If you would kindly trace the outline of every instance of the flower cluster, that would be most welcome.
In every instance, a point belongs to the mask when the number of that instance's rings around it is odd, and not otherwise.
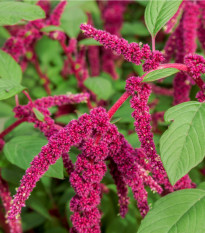
[[[30,102],[26,105],[22,106],[20,105],[14,108],[15,116],[15,117],[20,118],[26,118],[28,122],[30,122],[35,123],[35,127],[40,129],[45,135],[48,138],[58,132],[59,128],[55,125],[54,120],[50,117],[50,113],[48,109],[49,108],[53,106],[61,106],[67,104],[73,104],[77,103],[86,102],[89,96],[86,92],[85,94],[81,94],[73,95],[74,94],[66,95],[54,96],[44,97],[33,102]],[[41,121],[38,120],[35,114],[34,108],[41,112],[43,115],[44,119]]]
[[[165,189],[172,191],[178,188],[180,189],[185,188],[189,188],[194,187],[188,175],[181,179],[176,186],[172,187],[168,180],[167,175],[162,163],[159,155],[157,154],[153,138],[153,134],[151,131],[151,116],[149,112],[149,107],[147,103],[149,96],[151,93],[151,87],[147,84],[142,82],[142,78],[138,77],[131,77],[127,80],[126,87],[126,91],[132,95],[132,99],[130,100],[131,106],[134,110],[132,116],[135,120],[135,128],[141,143],[141,147],[146,155],[144,164],[145,168],[152,172],[154,179],[160,184],[164,185]],[[142,160],[139,164],[143,164]],[[147,163],[151,165],[148,167]],[[186,180],[186,182],[183,181]]]
[[[194,54],[190,54],[185,57],[184,62],[188,69],[188,72],[192,78],[196,79],[195,80],[199,78],[200,76],[201,78],[201,73],[204,74],[205,72],[205,61],[204,57],[199,55]]]
[[[20,57],[24,56],[23,57],[23,60],[25,63],[26,59],[26,53],[28,52],[32,52],[32,54],[34,50],[33,47],[36,41],[40,39],[43,35],[44,33],[39,30],[43,28],[44,27],[52,25],[57,26],[60,24],[60,18],[67,3],[67,1],[61,1],[50,15],[49,17],[50,4],[49,1],[44,1],[40,0],[37,4],[38,5],[44,10],[47,16],[46,19],[42,19],[33,21],[30,22],[23,27],[15,28],[15,30],[12,30],[12,27],[8,27],[8,30],[10,30],[12,35],[12,37],[7,40],[3,48],[3,50],[13,56],[15,60],[19,61]],[[53,39],[57,39],[61,40],[63,36],[58,36],[62,34],[62,33],[58,31],[54,32],[56,36],[54,37],[53,33],[51,33],[51,38]],[[24,64],[23,61],[22,64]]]

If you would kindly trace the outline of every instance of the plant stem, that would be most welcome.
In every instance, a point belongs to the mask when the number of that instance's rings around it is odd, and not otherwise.
[[[152,50],[154,53],[155,49],[155,36],[152,36]]]
[[[22,118],[16,121],[2,132],[0,135],[0,138],[2,138],[8,134],[9,133],[15,128],[19,125],[27,120],[27,118]]]
[[[23,90],[22,93],[28,98],[29,102],[33,103],[31,102],[33,102],[28,92],[27,92]]]
[[[126,91],[118,100],[110,109],[108,112],[108,115],[111,120],[112,117],[122,104],[127,100],[130,95],[130,93],[129,95]]]
[[[171,63],[167,64],[163,64],[159,66],[157,70],[159,69],[170,68],[175,68],[181,71],[187,72],[188,70],[186,65],[178,63]],[[200,78],[202,77],[199,77],[195,79],[193,78],[192,78],[201,90],[204,91],[203,84],[204,86],[204,81]]]
[[[18,95],[15,95],[15,100],[16,106],[19,106],[19,102]]]

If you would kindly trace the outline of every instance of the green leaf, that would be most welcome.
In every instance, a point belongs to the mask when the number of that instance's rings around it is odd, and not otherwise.
[[[3,102],[0,102],[0,117],[6,117],[13,116],[12,107],[9,105]]]
[[[98,97],[100,99],[108,100],[112,95],[113,94],[113,90],[111,82],[105,78],[101,77],[94,77],[86,79],[84,83],[86,87],[95,93]]]
[[[80,32],[80,26],[81,24],[86,22],[87,21],[87,17],[85,13],[79,8],[75,7],[69,7],[69,4],[68,4],[65,9],[64,13],[62,14],[61,21],[61,25],[60,25],[64,30],[70,38],[77,38],[77,37]]]
[[[95,39],[89,38],[85,38],[87,39],[84,39],[78,42],[80,43],[77,44],[82,45],[92,45],[101,46],[101,44],[97,41],[93,40]]]
[[[44,116],[39,110],[34,107],[32,108],[34,109],[32,109],[35,115],[38,120],[43,122],[44,120]]]
[[[146,27],[141,21],[136,21],[138,22],[133,22],[131,23],[125,22],[123,25],[121,32],[124,37],[125,34],[125,36],[129,35],[130,36],[136,36],[134,35],[143,36],[148,36],[149,34],[149,33]]]
[[[177,11],[182,1],[183,0],[150,0],[145,10],[145,22],[149,31],[152,36],[156,36],[156,35],[161,28],[172,18]]]
[[[22,72],[21,68],[17,62],[8,54],[5,52],[0,50],[0,78],[3,79],[8,79],[12,81],[16,81],[17,83],[21,83],[20,82],[22,78]]]
[[[32,194],[28,201],[27,201],[26,205],[28,206],[44,217],[50,220],[51,220],[51,217],[45,205],[46,203],[44,199],[43,201],[40,195],[39,196]]]
[[[2,79],[0,77],[0,100],[7,99],[19,93],[25,89],[26,89],[26,88],[15,82],[14,81]]]
[[[5,155],[9,162],[25,170],[29,167],[31,162],[36,155],[41,151],[41,147],[47,144],[47,140],[39,137],[37,136],[18,136],[20,137],[15,137],[5,144],[4,149],[4,151]],[[47,176],[56,178],[63,179],[63,163],[61,157],[56,163],[56,164],[50,166],[48,171],[44,174]]]
[[[164,166],[166,170],[170,181],[173,186],[181,177],[182,177],[186,174],[194,167],[202,161],[205,155],[205,145],[204,141],[205,135],[205,103],[190,101],[178,105],[171,108],[166,112],[164,117],[166,122],[173,121],[169,127],[167,131],[165,131],[160,140],[160,144],[161,158]]]
[[[40,30],[43,32],[47,32],[58,31],[62,31],[64,30],[60,27],[51,25],[49,26],[44,27]]]
[[[0,2],[0,25],[13,25],[18,23],[19,21],[24,20],[34,20],[38,19],[45,18],[45,14],[43,10],[38,6],[20,2],[12,2],[6,1],[8,2]]]
[[[171,75],[179,72],[179,70],[175,68],[164,68],[166,69],[161,69],[155,70],[151,72],[150,72],[144,77],[143,82],[150,82],[161,79],[161,78],[165,78]]]
[[[205,201],[205,191],[197,189],[187,189],[183,190],[177,191],[166,196],[158,200],[154,205],[153,209],[150,210],[142,222],[138,232],[139,233],[197,233],[205,233],[205,224],[204,220],[205,216],[205,207],[204,209]]]
[[[22,216],[22,226],[24,231],[31,230],[29,229],[34,229],[36,227],[41,225],[46,219],[41,215],[35,212],[30,212],[32,213],[27,213]]]
[[[6,52],[0,51],[0,100],[9,98],[20,92],[26,88],[20,85],[20,84],[22,77],[22,71],[20,67],[16,61],[8,54]]]

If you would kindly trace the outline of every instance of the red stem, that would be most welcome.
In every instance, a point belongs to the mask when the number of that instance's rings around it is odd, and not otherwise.
[[[155,49],[155,36],[152,36],[152,50],[154,53]]]
[[[183,64],[177,63],[171,63],[169,64],[163,64],[159,66],[157,70],[159,69],[168,68],[175,68],[181,71],[187,72],[188,70],[187,66]],[[198,86],[202,91],[204,91],[203,84],[204,86],[204,82],[201,78],[201,77],[194,79],[193,77],[193,79]]]
[[[2,138],[8,134],[9,133],[15,128],[19,125],[27,120],[27,118],[22,118],[18,120],[11,125],[7,128],[0,134],[0,138]]]
[[[28,92],[27,92],[23,90],[22,93],[26,96],[30,103],[31,102],[32,103],[33,102]]]
[[[127,100],[130,95],[130,93],[129,95],[126,91],[118,100],[111,108],[108,112],[108,115],[111,120],[112,117],[122,104]]]

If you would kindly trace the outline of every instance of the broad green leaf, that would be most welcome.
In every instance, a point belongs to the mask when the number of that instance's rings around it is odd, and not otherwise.
[[[155,70],[151,72],[150,72],[144,77],[143,82],[150,82],[161,79],[162,78],[163,78],[167,77],[171,75],[179,72],[179,70],[175,68],[164,68],[166,69],[161,69]]]
[[[165,114],[164,118],[166,122],[173,121],[166,132],[163,134],[160,140],[160,144],[161,158],[164,166],[166,170],[170,181],[173,185],[182,177],[186,174],[194,167],[202,161],[205,155],[205,145],[204,141],[205,137],[205,103],[201,103],[192,101],[180,104],[169,109]]]
[[[34,107],[33,110],[33,111],[35,115],[38,120],[43,122],[44,120],[44,116],[39,110]]]
[[[87,38],[85,39],[84,39],[78,42],[80,43],[77,44],[82,45],[92,45],[101,46],[101,44],[97,41],[91,38]]]
[[[87,17],[85,13],[79,8],[75,7],[69,7],[69,4],[68,4],[65,9],[64,13],[62,14],[61,21],[61,25],[60,25],[64,30],[69,37],[72,38],[77,38],[77,37],[80,32],[80,26],[81,24],[86,22],[87,21]]]
[[[9,162],[25,170],[30,166],[30,162],[33,160],[34,156],[38,155],[41,149],[41,147],[47,144],[47,140],[39,137],[37,136],[18,136],[20,137],[15,137],[5,144],[4,149],[4,153]],[[50,166],[48,171],[44,174],[48,176],[61,179],[63,178],[63,163],[61,157],[56,163],[56,164]]]
[[[150,0],[146,7],[145,12],[145,22],[149,31],[152,36],[156,36],[156,35],[161,28],[171,19],[177,11],[182,1],[183,0]]]
[[[100,77],[94,77],[86,79],[84,83],[86,87],[92,91],[97,95],[99,99],[103,99],[106,100],[110,98],[108,97],[111,97],[113,93],[113,90],[112,85],[110,81],[104,78]]]
[[[6,52],[0,51],[0,100],[9,98],[20,92],[26,88],[20,85],[20,84],[22,77],[22,71],[20,67],[16,61],[8,54]]]
[[[12,2],[6,1],[8,2],[0,2],[0,25],[13,25],[18,23],[19,21],[24,20],[34,20],[38,19],[45,18],[45,14],[44,12],[40,7],[36,5],[32,5],[27,3],[17,2]]]
[[[205,191],[198,189],[187,189],[183,190],[177,191],[166,196],[162,198],[157,201],[141,223],[141,225],[137,233],[198,233],[205,233],[205,220],[204,222],[205,214]]]

